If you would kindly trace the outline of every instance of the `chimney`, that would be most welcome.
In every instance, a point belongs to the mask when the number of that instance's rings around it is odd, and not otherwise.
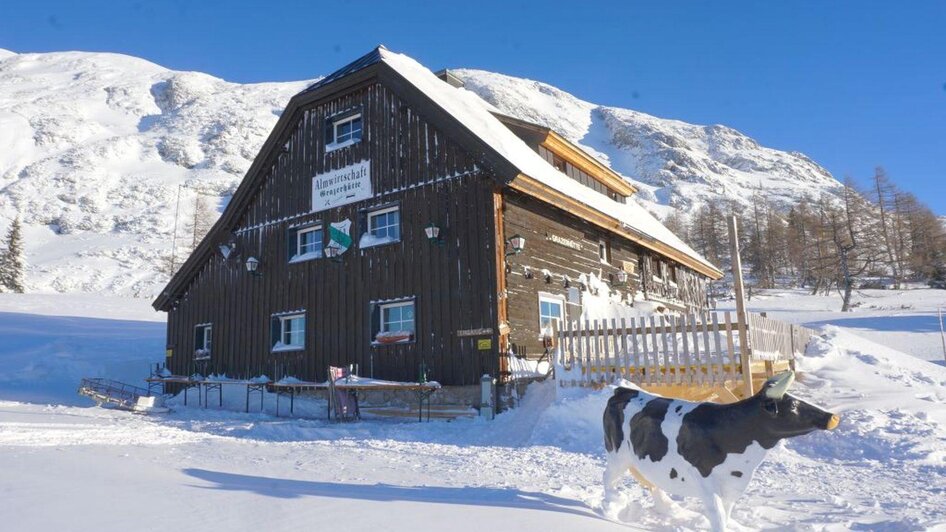
[[[456,76],[452,74],[449,69],[443,69],[435,73],[438,78],[454,87],[458,88],[462,88],[464,84],[462,80]]]

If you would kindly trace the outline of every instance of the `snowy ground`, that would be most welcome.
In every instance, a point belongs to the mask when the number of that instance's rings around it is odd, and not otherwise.
[[[944,352],[937,313],[937,309],[941,307],[946,315],[946,291],[929,289],[891,290],[856,290],[852,302],[854,306],[852,313],[840,313],[841,299],[836,293],[828,296],[810,296],[806,290],[765,290],[755,294],[748,303],[749,310],[757,312],[765,311],[772,317],[790,322],[802,324],[817,330],[826,325],[836,325],[864,338],[901,351],[910,355],[944,365]],[[720,304],[720,309],[734,309],[734,302],[728,301]]]
[[[0,296],[0,530],[149,530],[174,526],[220,530],[312,528],[329,525],[344,530],[540,530],[701,530],[708,525],[700,515],[657,516],[648,497],[629,478],[624,489],[630,506],[621,523],[602,517],[600,507],[603,455],[600,416],[608,391],[562,390],[546,384],[532,388],[520,407],[489,422],[477,420],[423,423],[376,420],[333,426],[320,419],[276,419],[269,396],[265,415],[180,405],[167,417],[145,417],[87,406],[74,396],[75,376],[89,374],[132,376],[163,348],[163,325],[144,301],[77,296]],[[905,328],[887,332],[900,338],[891,345],[918,355],[911,356],[870,340],[887,338],[859,321],[856,329],[829,325],[801,364],[803,373],[795,393],[842,414],[839,430],[799,438],[778,446],[760,469],[733,516],[745,529],[861,530],[911,530],[946,527],[946,368],[920,359],[933,350],[924,332],[910,333],[939,295],[930,291],[913,291],[897,296],[917,317],[895,321]],[[901,310],[865,310],[846,316],[821,310],[817,300],[782,291],[751,302],[806,322],[901,316]],[[236,411],[244,398],[228,391],[227,405]],[[322,404],[303,405],[312,415],[321,414]],[[684,501],[685,509],[701,511],[698,501]]]

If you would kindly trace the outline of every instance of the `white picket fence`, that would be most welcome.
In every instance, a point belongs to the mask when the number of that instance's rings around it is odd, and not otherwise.
[[[557,379],[577,384],[614,381],[620,377],[643,386],[650,385],[736,386],[740,382],[751,381],[752,360],[778,361],[791,360],[803,353],[813,333],[810,329],[782,322],[756,314],[748,313],[746,323],[740,323],[730,311],[676,316],[651,316],[647,318],[576,322],[567,322],[556,333],[555,359]],[[744,328],[749,348],[743,350],[740,339],[740,328]]]

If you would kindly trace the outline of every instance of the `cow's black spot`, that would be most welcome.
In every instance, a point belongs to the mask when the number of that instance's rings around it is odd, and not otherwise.
[[[630,439],[634,453],[638,458],[643,459],[649,456],[652,462],[658,462],[667,454],[669,441],[660,428],[672,400],[659,397],[653,399],[646,404],[643,409],[633,416],[630,422],[631,435]]]
[[[733,476],[739,478],[743,476],[743,473],[740,471],[732,471],[731,474]]]
[[[681,411],[682,407],[682,405],[679,405],[675,407],[675,412],[679,413]]]
[[[676,440],[679,454],[688,462],[698,469],[703,477],[708,477],[714,468],[725,461],[728,454],[741,454],[756,440],[764,449],[771,449],[783,436],[774,433],[771,424],[762,418],[762,410],[758,402],[763,397],[761,393],[737,403],[729,404],[702,403],[682,417],[681,428]]]
[[[608,452],[615,452],[619,449],[624,437],[623,429],[624,417],[624,413],[627,403],[638,396],[640,391],[626,388],[617,388],[608,402],[603,415],[603,424],[605,439],[605,447]]]
[[[673,479],[677,477],[678,475],[678,474],[675,468],[672,468],[670,472],[670,478]]]

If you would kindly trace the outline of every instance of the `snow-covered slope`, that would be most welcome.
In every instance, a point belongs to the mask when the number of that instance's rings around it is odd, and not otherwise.
[[[160,254],[170,251],[178,185],[189,185],[182,195],[182,215],[185,219],[197,188],[223,201],[235,189],[290,97],[309,82],[237,85],[201,73],[172,71],[141,59],[114,54],[72,52],[37,54],[15,54],[3,51],[0,60],[0,230],[18,213],[27,226],[29,272],[27,282],[31,289],[63,291],[96,291],[149,297],[160,289],[168,278],[156,271],[161,265]]]
[[[27,240],[28,288],[34,291],[81,291],[151,297],[162,288],[168,277],[160,271],[171,250],[179,184],[181,188],[179,246],[187,246],[186,224],[197,189],[216,198],[220,210],[243,176],[290,97],[312,81],[240,85],[195,72],[176,72],[137,58],[115,54],[71,52],[22,55],[0,49],[0,232],[17,213],[24,219]],[[839,184],[822,168],[801,155],[763,148],[751,139],[723,126],[702,127],[653,117],[630,110],[598,106],[544,84],[480,71],[458,70],[468,88],[508,114],[548,125],[588,148],[639,185],[641,204],[663,216],[672,207],[687,207],[718,195],[745,201],[760,183],[774,199],[786,199],[835,187]]]
[[[836,190],[840,185],[828,171],[799,152],[786,152],[764,147],[754,140],[730,128],[721,125],[703,126],[659,118],[632,110],[592,104],[544,83],[477,70],[454,70],[454,74],[463,80],[466,88],[476,93],[509,115],[548,126],[591,151],[640,188],[642,199],[651,202],[648,206],[659,212],[668,212],[652,203],[679,208],[689,208],[712,198],[722,197],[748,203],[754,192],[759,188],[773,201],[785,204],[806,194],[820,195],[822,191]]]

